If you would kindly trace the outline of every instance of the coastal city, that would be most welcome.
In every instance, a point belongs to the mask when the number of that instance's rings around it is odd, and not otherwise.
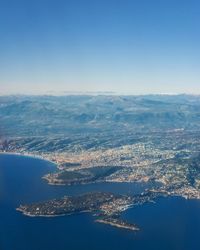
[[[121,122],[112,130],[106,127],[108,123],[100,120],[94,122],[88,121],[86,129],[85,120],[80,123],[85,127],[84,133],[79,133],[79,128],[69,134],[50,133],[49,135],[44,135],[43,126],[38,128],[38,135],[30,136],[29,127],[25,125],[26,129],[18,132],[19,136],[12,136],[10,131],[8,136],[0,139],[0,152],[5,153],[16,154],[40,158],[54,163],[56,167],[56,171],[50,172],[42,176],[47,185],[69,186],[84,185],[98,183],[145,183],[146,187],[144,191],[138,194],[127,194],[123,197],[99,203],[94,194],[89,194],[90,200],[87,207],[81,207],[79,203],[75,203],[71,206],[70,199],[60,198],[60,203],[58,200],[40,201],[39,205],[30,204],[22,204],[16,209],[26,215],[34,216],[67,215],[84,211],[89,211],[100,215],[95,221],[122,228],[136,229],[140,228],[123,221],[121,217],[124,210],[153,201],[155,202],[160,197],[169,197],[178,196],[187,199],[200,199],[200,169],[199,165],[200,159],[200,133],[196,121],[193,114],[190,124],[182,121],[177,121],[177,116],[173,119],[169,118],[170,124],[168,124],[166,118],[161,117],[159,122],[163,129],[161,130],[157,128],[157,124],[144,124],[143,117],[135,132],[134,133],[129,120]],[[86,201],[87,195],[84,193],[81,199],[84,205]],[[109,97],[102,97],[102,101],[108,102]],[[183,108],[187,109],[185,103],[177,105]],[[155,106],[156,109],[157,102],[148,102]],[[139,100],[139,105],[143,104],[147,102]],[[111,119],[110,123],[115,122],[109,113]],[[127,100],[123,100],[123,105],[126,105]],[[108,112],[105,103],[106,109],[100,112]],[[99,206],[92,207],[97,202]],[[161,113],[167,111],[165,107]],[[92,131],[98,127],[99,131]],[[189,102],[188,108],[192,109]],[[140,111],[142,117],[144,111]],[[150,119],[148,114],[146,119]],[[62,130],[63,126],[57,130]],[[27,122],[29,118],[27,115]]]

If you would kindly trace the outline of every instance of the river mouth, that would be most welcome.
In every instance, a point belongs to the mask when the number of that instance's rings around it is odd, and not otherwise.
[[[107,225],[100,225],[94,221],[90,214],[84,214],[51,218],[32,218],[24,216],[15,210],[21,203],[27,203],[40,201],[60,197],[64,195],[75,195],[92,191],[103,191],[114,192],[122,194],[133,194],[140,193],[147,187],[145,183],[103,183],[72,186],[55,186],[49,185],[41,178],[45,174],[55,170],[55,165],[47,161],[39,159],[15,155],[0,154],[0,215],[1,219],[0,232],[0,249],[5,250],[18,249],[23,250],[50,249],[75,249],[117,249],[120,245],[124,249],[167,249],[194,250],[198,249],[200,242],[198,234],[200,230],[200,202],[196,200],[186,200],[176,197],[162,198],[157,200],[155,204],[151,203],[129,209],[123,213],[123,217],[132,222],[139,224],[141,228],[140,232],[134,234],[124,230],[113,228]]]

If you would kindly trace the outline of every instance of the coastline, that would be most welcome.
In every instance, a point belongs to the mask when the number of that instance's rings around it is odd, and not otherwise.
[[[57,162],[54,161],[47,158],[48,157],[42,157],[44,156],[29,153],[25,152],[27,153],[12,152],[6,152],[0,151],[0,155],[13,155],[25,157],[36,159],[43,160],[51,163],[55,165],[56,169],[57,168],[59,167],[57,163]]]
[[[75,213],[72,212],[72,213],[55,214],[50,215],[49,213],[49,215],[45,214],[32,214],[27,212],[21,208],[20,209],[20,205],[17,209],[16,207],[16,211],[17,211],[21,213],[26,216],[31,217],[45,217],[49,218],[48,217],[52,218],[54,217],[69,216],[78,214],[87,213],[91,213],[91,211],[89,210],[82,211]]]
[[[117,223],[110,221],[109,221],[102,219],[98,219],[94,221],[96,222],[108,225],[119,228],[123,229],[127,229],[133,231],[138,231],[141,230],[137,227],[133,225],[125,225],[125,224],[123,225],[116,222]]]
[[[51,217],[49,218],[63,216],[68,216],[66,214],[54,215],[47,215],[43,214],[39,215],[40,214],[37,215],[25,212],[24,210],[19,207],[15,209],[17,210],[16,211],[20,212],[21,213],[26,216],[31,217]]]

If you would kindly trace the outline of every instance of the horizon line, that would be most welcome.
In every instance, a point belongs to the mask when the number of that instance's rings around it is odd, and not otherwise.
[[[57,92],[53,91],[46,91],[48,92],[34,93],[29,92],[19,93],[21,92],[17,93],[0,93],[0,96],[44,96],[88,96],[179,96],[183,95],[192,96],[200,96],[200,93],[184,92],[177,93],[169,92],[162,92],[158,93],[154,92],[144,93],[129,93],[123,92],[123,93],[111,91],[61,91]]]

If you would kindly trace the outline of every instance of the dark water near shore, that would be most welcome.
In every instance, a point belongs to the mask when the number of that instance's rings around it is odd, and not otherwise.
[[[94,223],[93,218],[90,214],[86,214],[49,218],[26,217],[14,209],[22,203],[26,203],[59,197],[66,195],[73,195],[96,190],[120,193],[138,193],[145,189],[145,184],[106,183],[86,185],[70,187],[58,186],[49,186],[41,177],[45,174],[54,170],[55,166],[48,162],[42,160],[13,155],[0,155],[0,250],[42,250],[46,249],[51,250],[74,250],[83,249],[94,250],[131,249],[142,250],[146,249],[159,250],[200,250],[200,201],[192,200],[188,201],[181,198],[161,198],[155,204],[151,203],[126,211],[122,216],[130,221],[137,224],[142,228],[139,233],[114,228],[108,225]]]

